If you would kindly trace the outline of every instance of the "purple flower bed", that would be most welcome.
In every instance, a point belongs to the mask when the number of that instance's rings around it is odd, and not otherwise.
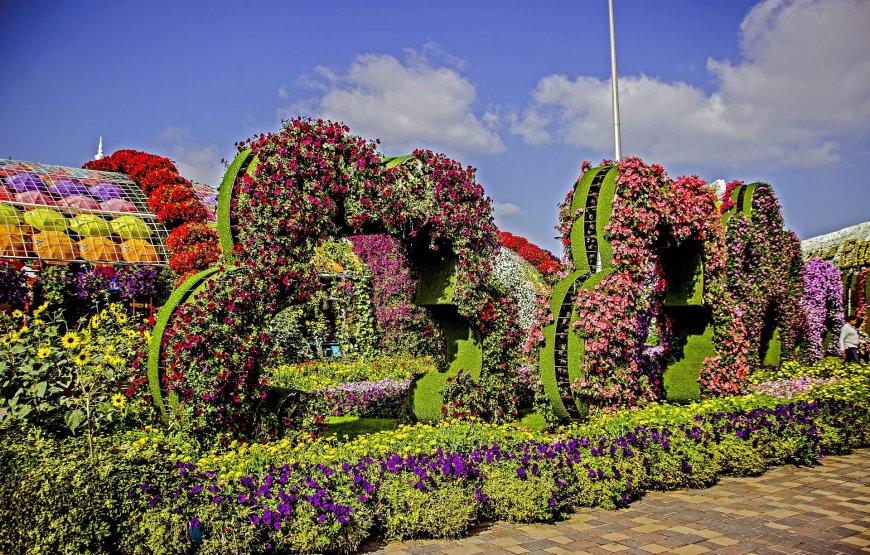
[[[396,380],[388,377],[378,381],[351,382],[313,391],[311,408],[320,416],[368,416],[395,417],[407,400],[411,380]]]
[[[820,385],[829,385],[835,383],[837,380],[833,378],[829,379],[820,379],[803,376],[797,378],[766,381],[750,387],[750,391],[758,393],[791,399],[795,395],[800,394]]]
[[[147,483],[127,495],[139,510],[158,509],[181,516],[193,529],[206,524],[208,514],[240,514],[239,526],[255,526],[257,541],[269,549],[283,530],[296,530],[303,522],[316,527],[332,541],[357,543],[385,520],[385,512],[403,510],[395,505],[395,487],[439,498],[436,492],[453,487],[467,492],[484,514],[494,502],[485,491],[493,492],[490,480],[504,479],[543,490],[551,516],[573,507],[579,491],[597,492],[587,502],[609,506],[625,506],[648,490],[705,486],[715,482],[717,469],[710,458],[712,445],[727,444],[736,446],[734,453],[752,452],[747,461],[757,457],[756,446],[765,446],[761,453],[777,463],[813,464],[828,452],[819,419],[848,409],[839,401],[786,403],[775,407],[695,416],[692,421],[671,427],[638,427],[620,436],[609,435],[602,429],[589,435],[548,442],[514,439],[485,445],[470,451],[436,448],[434,452],[419,454],[388,452],[378,457],[367,456],[354,461],[305,465],[296,462],[271,467],[266,471],[225,482],[214,472],[197,471],[193,463],[174,463],[175,483],[165,492]],[[785,447],[778,454],[768,449],[779,442]],[[502,497],[501,504],[512,500]]]

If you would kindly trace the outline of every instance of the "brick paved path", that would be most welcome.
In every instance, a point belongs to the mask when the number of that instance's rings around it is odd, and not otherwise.
[[[642,554],[675,553],[685,555],[709,553],[733,555],[785,553],[831,555],[837,554],[870,553],[870,449],[863,449],[851,455],[826,458],[821,466],[810,468],[778,467],[757,478],[722,478],[719,484],[709,489],[672,492],[652,492],[626,510],[614,511],[585,508],[568,520],[554,524],[514,525],[499,523],[473,530],[470,537],[452,541],[409,541],[365,546],[360,552],[399,555],[513,555],[531,553],[539,555],[596,554]]]

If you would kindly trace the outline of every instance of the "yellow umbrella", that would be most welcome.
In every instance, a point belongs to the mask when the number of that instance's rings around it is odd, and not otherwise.
[[[111,222],[112,229],[119,235],[126,240],[133,239],[146,239],[151,235],[151,231],[148,225],[139,217],[131,215],[126,215],[114,219]]]
[[[35,253],[41,258],[47,259],[70,260],[76,260],[79,250],[66,233],[59,231],[44,231],[37,234],[32,237],[33,245]]]
[[[31,226],[42,231],[63,231],[67,229],[68,221],[61,213],[56,210],[49,208],[37,208],[27,211],[24,215],[24,220]]]
[[[20,212],[14,207],[8,204],[0,203],[0,224],[11,225],[17,225],[21,223],[22,219]]]
[[[120,250],[119,246],[109,239],[104,237],[86,237],[78,242],[81,258],[91,261],[100,261],[115,262],[120,260]]]
[[[98,216],[91,214],[80,214],[73,219],[69,224],[70,229],[79,235],[86,237],[107,237],[112,235],[112,229],[106,220]]]
[[[28,252],[28,241],[29,237],[18,227],[9,225],[0,225],[0,256],[21,257],[27,256]]]
[[[121,250],[123,258],[129,262],[152,263],[158,263],[160,260],[158,255],[154,248],[148,241],[140,239],[131,239],[121,243]]]

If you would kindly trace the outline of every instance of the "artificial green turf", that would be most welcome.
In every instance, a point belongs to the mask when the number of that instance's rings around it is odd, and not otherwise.
[[[455,376],[460,371],[470,374],[474,378],[479,378],[482,370],[482,345],[479,336],[466,319],[458,314],[455,306],[434,306],[430,308],[433,319],[443,331],[447,350],[446,355],[447,366],[444,371],[430,372],[416,379],[410,393],[411,412],[418,421],[433,421],[440,418],[443,399],[441,392],[448,377]]]
[[[664,306],[703,306],[703,253],[702,246],[697,242],[691,242],[679,247],[659,250],[661,264],[666,277],[667,289]]]
[[[613,167],[608,170],[601,186],[596,207],[596,230],[598,250],[602,269],[608,268],[612,265],[613,255],[613,250],[611,244],[607,239],[605,231],[607,226],[610,222],[616,190],[616,179],[618,175],[618,167]]]
[[[161,307],[156,316],[154,329],[152,331],[148,350],[147,375],[152,396],[162,418],[166,419],[166,412],[162,397],[160,378],[160,364],[162,341],[166,326],[177,307],[186,302],[192,290],[198,287],[219,270],[216,266],[205,270],[185,280],[170,296],[166,303]]]
[[[546,395],[550,401],[555,417],[562,419],[568,419],[569,415],[561,399],[561,395],[556,381],[555,368],[555,343],[556,323],[562,304],[574,282],[586,275],[583,271],[575,271],[559,282],[554,286],[549,301],[550,311],[554,318],[554,322],[543,327],[542,332],[544,336],[544,344],[539,351],[539,363],[540,373]],[[569,325],[569,338],[573,333]],[[570,338],[569,340],[569,358],[570,356]],[[569,373],[570,371],[570,357],[569,359]]]
[[[340,441],[351,441],[360,436],[386,431],[396,430],[400,424],[399,420],[387,418],[374,418],[350,416],[343,417],[331,417],[327,419],[328,426],[323,435],[324,439],[333,437]]]
[[[219,189],[217,213],[216,215],[218,232],[221,246],[224,255],[228,260],[232,258],[234,243],[231,226],[231,216],[230,212],[232,195],[234,186],[239,170],[251,156],[251,149],[248,148],[238,154],[228,168],[225,174]]]
[[[664,372],[663,381],[666,400],[674,402],[686,402],[700,399],[700,385],[698,381],[703,360],[716,354],[713,342],[713,328],[709,310],[704,307],[685,306],[681,307],[665,307],[671,320],[673,334],[670,345],[671,353]]]
[[[428,252],[425,256],[421,256],[416,264],[419,275],[419,279],[415,301],[418,306],[435,306],[454,305],[453,301],[456,278],[456,258],[451,254],[440,254],[436,252]]]
[[[572,226],[570,234],[570,248],[571,258],[577,271],[586,274],[593,272],[589,267],[585,244],[585,234],[583,220],[584,216],[582,213]],[[596,175],[601,171],[606,171],[605,168],[595,168],[589,170],[576,182],[572,196],[570,207],[570,217],[574,217],[578,209],[585,207],[588,194],[589,188]]]
[[[763,365],[768,366],[780,366],[781,360],[781,350],[780,329],[777,327],[770,335],[768,340],[765,333],[762,334],[762,340],[760,356]]]
[[[383,157],[382,161],[387,169],[391,169],[392,168],[400,165],[408,159],[412,157],[412,154],[405,155],[392,157]]]

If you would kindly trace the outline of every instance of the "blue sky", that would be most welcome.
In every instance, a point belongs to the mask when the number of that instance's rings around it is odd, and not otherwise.
[[[576,179],[581,161],[612,157],[607,0],[559,1],[319,2],[265,1],[250,2],[85,2],[0,0],[0,45],[4,77],[0,92],[0,156],[76,167],[93,156],[100,134],[107,152],[133,147],[176,159],[184,176],[215,185],[236,141],[279,128],[281,119],[303,113],[346,121],[360,135],[381,139],[385,154],[400,154],[416,147],[432,148],[478,168],[478,178],[495,202],[498,225],[555,251],[556,206]],[[624,153],[662,164],[672,176],[693,173],[707,179],[765,180],[774,185],[784,206],[787,225],[804,238],[870,220],[870,141],[870,2],[863,0],[787,0],[699,2],[695,0],[615,0]]]

